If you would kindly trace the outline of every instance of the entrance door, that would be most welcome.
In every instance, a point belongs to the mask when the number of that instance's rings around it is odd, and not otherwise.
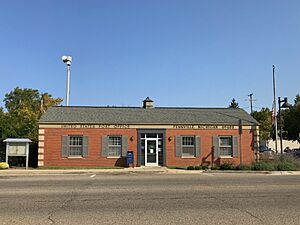
[[[146,139],[145,142],[146,149],[145,160],[145,166],[158,166],[158,143],[157,139]]]

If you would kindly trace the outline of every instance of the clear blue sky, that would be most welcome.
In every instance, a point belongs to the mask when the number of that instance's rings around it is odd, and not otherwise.
[[[291,101],[300,91],[300,1],[296,0],[218,0],[151,0],[121,0],[99,1],[83,0],[79,1],[63,0],[34,1],[30,0],[0,0],[0,100],[8,92],[18,86],[22,88],[32,88],[51,93],[55,97],[65,97],[66,75],[66,65],[61,62],[61,55],[72,54],[70,105],[118,105],[141,106],[141,101],[148,96],[153,99],[156,106],[227,107],[232,98],[236,98],[242,108],[249,110],[249,102],[245,101],[249,93],[254,93],[254,107],[272,107],[272,64],[276,64],[277,96],[287,96]]]

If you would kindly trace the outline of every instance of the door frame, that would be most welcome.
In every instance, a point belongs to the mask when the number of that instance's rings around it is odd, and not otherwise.
[[[162,138],[163,144],[163,160],[162,164],[159,164],[159,166],[166,166],[166,129],[155,129],[147,128],[149,129],[142,128],[138,128],[137,131],[137,164],[138,166],[142,166],[145,165],[144,159],[145,161],[145,157],[146,156],[142,157],[141,140],[141,134],[145,134],[143,133],[149,134],[158,133],[163,135],[163,140]]]
[[[158,166],[158,138],[146,138],[145,141],[145,166]],[[155,141],[155,149],[156,159],[156,163],[149,163],[147,162],[148,146],[148,141]]]

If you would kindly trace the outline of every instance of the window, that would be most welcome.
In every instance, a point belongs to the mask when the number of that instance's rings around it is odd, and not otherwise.
[[[71,157],[69,158],[76,157],[74,158],[81,157],[88,157],[88,136],[76,135],[65,135],[61,136],[61,156],[64,157]]]
[[[195,137],[193,136],[182,136],[182,156],[195,156],[195,151],[194,153],[195,147]]]
[[[226,136],[222,137],[219,137],[220,156],[232,156],[232,137],[230,136]]]
[[[82,156],[83,152],[83,137],[81,136],[69,136],[69,156]]]
[[[108,157],[119,157],[121,156],[121,152],[122,148],[121,149],[122,141],[121,136],[109,136],[108,139]]]

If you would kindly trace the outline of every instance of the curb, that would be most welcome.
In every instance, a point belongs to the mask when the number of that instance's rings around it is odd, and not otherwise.
[[[63,170],[36,170],[32,169],[26,170],[15,170],[17,169],[12,170],[8,169],[9,170],[0,170],[0,176],[25,176],[30,175],[28,176],[35,175],[72,175],[95,174],[152,174],[199,174],[197,175],[204,174],[218,175],[225,174],[257,174],[280,175],[300,175],[300,171],[229,171],[231,170],[225,171],[209,170],[205,171],[201,170],[187,170],[173,169],[163,168],[157,169],[149,168],[151,169],[139,168],[134,169],[130,168],[125,168],[123,169],[82,169],[75,170],[77,169]]]
[[[212,171],[204,171],[204,173],[219,174],[261,174],[278,175],[300,175],[300,171],[254,171],[232,170],[216,170]]]

